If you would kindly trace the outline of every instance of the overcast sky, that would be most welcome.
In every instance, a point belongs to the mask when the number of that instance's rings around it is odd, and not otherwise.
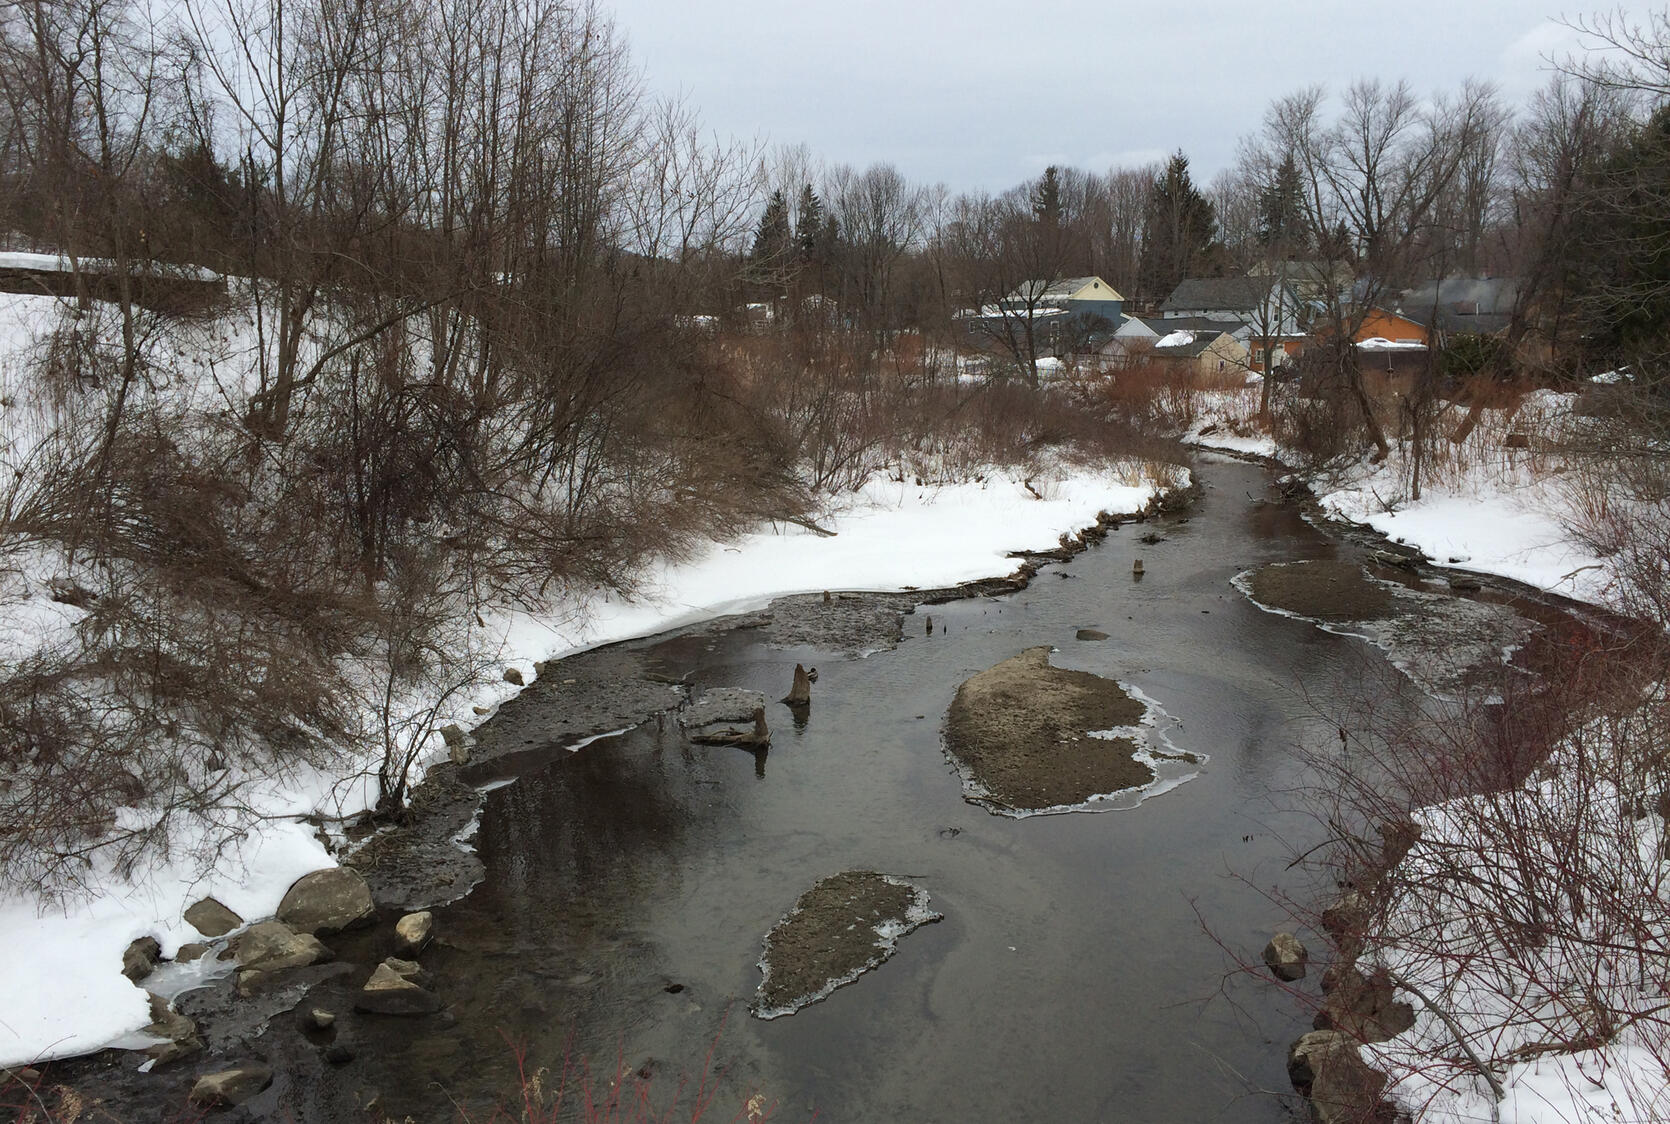
[[[1556,18],[1589,13],[1592,7],[1548,8],[1560,0],[1192,0],[1188,3],[1060,0],[605,0],[625,33],[652,92],[685,94],[719,133],[809,146],[815,158],[860,166],[888,160],[913,180],[945,183],[954,190],[1006,188],[1054,163],[1102,171],[1115,164],[1140,164],[1183,148],[1201,183],[1234,160],[1237,138],[1256,129],[1270,100],[1314,82],[1337,89],[1359,77],[1406,78],[1422,93],[1453,89],[1470,76],[1495,81],[1515,105],[1548,80],[1546,54],[1563,55],[1579,41]],[[1656,5],[1636,2],[1623,8],[1636,18]]]

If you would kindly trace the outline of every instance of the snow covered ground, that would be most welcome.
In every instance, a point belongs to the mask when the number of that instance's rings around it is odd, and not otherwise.
[[[1417,812],[1422,835],[1399,865],[1394,892],[1367,958],[1444,1011],[1448,1021],[1415,996],[1416,1025],[1391,1041],[1362,1048],[1366,1061],[1390,1076],[1389,1094],[1422,1124],[1590,1124],[1670,1120],[1670,1024],[1663,1018],[1667,975],[1662,951],[1670,940],[1670,911],[1664,898],[1669,872],[1661,814],[1631,810],[1636,799],[1619,784],[1633,771],[1611,749],[1633,738],[1662,736],[1662,724],[1646,710],[1577,732],[1519,789],[1462,798]],[[1457,1046],[1458,1036],[1492,1070],[1501,1097]]]
[[[1098,513],[1140,510],[1164,483],[1186,485],[1187,471],[1133,462],[1089,471],[1063,467],[1025,481],[998,469],[975,481],[931,487],[877,478],[823,517],[821,524],[837,534],[827,538],[797,526],[765,526],[681,564],[661,566],[636,599],[600,598],[551,605],[548,612],[484,614],[475,641],[498,668],[514,666],[531,682],[535,662],[764,605],[776,596],[824,590],[896,590],[937,587],[1014,572],[1009,550],[1051,549],[1060,536],[1095,523]],[[120,974],[122,952],[137,936],[154,935],[167,955],[198,936],[180,918],[187,905],[211,894],[249,920],[270,916],[294,878],[335,861],[313,832],[294,818],[323,806],[337,814],[365,806],[372,793],[365,781],[342,783],[357,767],[350,761],[334,776],[312,774],[248,793],[269,817],[252,826],[235,848],[226,849],[204,870],[187,837],[175,857],[127,878],[99,865],[87,872],[98,892],[51,903],[17,893],[0,899],[0,997],[0,1066],[73,1055],[95,1049],[149,1022],[145,992]],[[427,729],[446,721],[468,726],[484,720],[472,708],[497,704],[516,690],[496,676],[484,676],[476,689],[454,695]],[[63,613],[39,581],[31,596],[12,604],[0,638],[14,637],[48,607]],[[427,753],[444,753],[437,736]]]

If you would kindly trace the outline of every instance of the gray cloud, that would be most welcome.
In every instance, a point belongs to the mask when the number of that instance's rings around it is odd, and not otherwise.
[[[1548,80],[1544,56],[1574,48],[1579,39],[1542,12],[1542,0],[1407,0],[1394,6],[1294,0],[1193,0],[1189,4],[1006,0],[808,0],[799,4],[746,0],[702,4],[681,0],[616,0],[611,6],[655,92],[686,92],[710,126],[724,133],[809,145],[815,157],[858,165],[890,160],[913,179],[944,182],[954,189],[1006,187],[1054,162],[1093,167],[1139,163],[1181,147],[1204,178],[1233,162],[1237,138],[1257,127],[1265,106],[1274,98],[1313,82],[1339,88],[1359,77],[1406,78],[1421,92],[1454,89],[1468,76],[1495,81],[1515,103]]]

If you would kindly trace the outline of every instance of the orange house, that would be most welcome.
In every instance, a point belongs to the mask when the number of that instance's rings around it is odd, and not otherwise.
[[[1369,309],[1360,326],[1354,334],[1353,342],[1360,343],[1373,339],[1386,339],[1395,343],[1410,342],[1431,346],[1433,342],[1430,328],[1404,315],[1377,306]]]

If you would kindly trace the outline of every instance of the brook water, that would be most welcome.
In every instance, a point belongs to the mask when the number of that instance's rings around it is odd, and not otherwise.
[[[589,1057],[594,1086],[606,1086],[618,1066],[650,1075],[653,1101],[663,1107],[688,1074],[692,1092],[711,1046],[720,1092],[705,1120],[726,1120],[757,1089],[781,1121],[1281,1121],[1290,1117],[1284,1046],[1309,1027],[1309,1013],[1275,986],[1235,972],[1227,951],[1251,961],[1290,916],[1272,897],[1326,894],[1288,861],[1323,837],[1305,802],[1298,746],[1338,744],[1331,705],[1385,663],[1369,644],[1258,609],[1230,584],[1237,572],[1272,561],[1367,556],[1307,524],[1260,467],[1204,456],[1196,466],[1206,493],[1183,517],[1116,528],[1103,545],[1044,571],[1022,593],[918,608],[897,648],[863,657],[808,647],[773,647],[758,629],[709,632],[633,645],[667,681],[785,693],[796,661],[820,670],[805,726],[774,703],[769,754],[691,745],[653,722],[571,752],[538,746],[482,773],[516,778],[488,794],[476,842],[487,876],[467,897],[437,911],[438,940],[421,958],[449,1012],[424,1019],[344,1018],[355,1060],[332,1068],[287,1018],[276,1018],[252,1051],[278,1063],[281,1078],[254,1108],[302,1121],[362,1119],[366,1103],[398,1121],[483,1120],[518,1095],[517,1052],[554,1087],[566,1058]],[[1010,820],[968,804],[940,746],[941,720],[960,682],[1027,647],[1055,645],[1054,663],[1121,680],[1158,704],[1160,726],[1175,748],[1207,757],[1198,776],[1133,808]],[[904,876],[927,890],[944,920],[907,936],[891,961],[794,1016],[765,1022],[749,1016],[764,933],[817,879],[852,868]],[[347,993],[388,949],[360,936],[337,950],[352,966],[301,1001],[348,1011]],[[538,730],[545,703],[537,683],[514,705],[518,733]],[[1106,641],[1075,640],[1081,627],[1107,632]]]

